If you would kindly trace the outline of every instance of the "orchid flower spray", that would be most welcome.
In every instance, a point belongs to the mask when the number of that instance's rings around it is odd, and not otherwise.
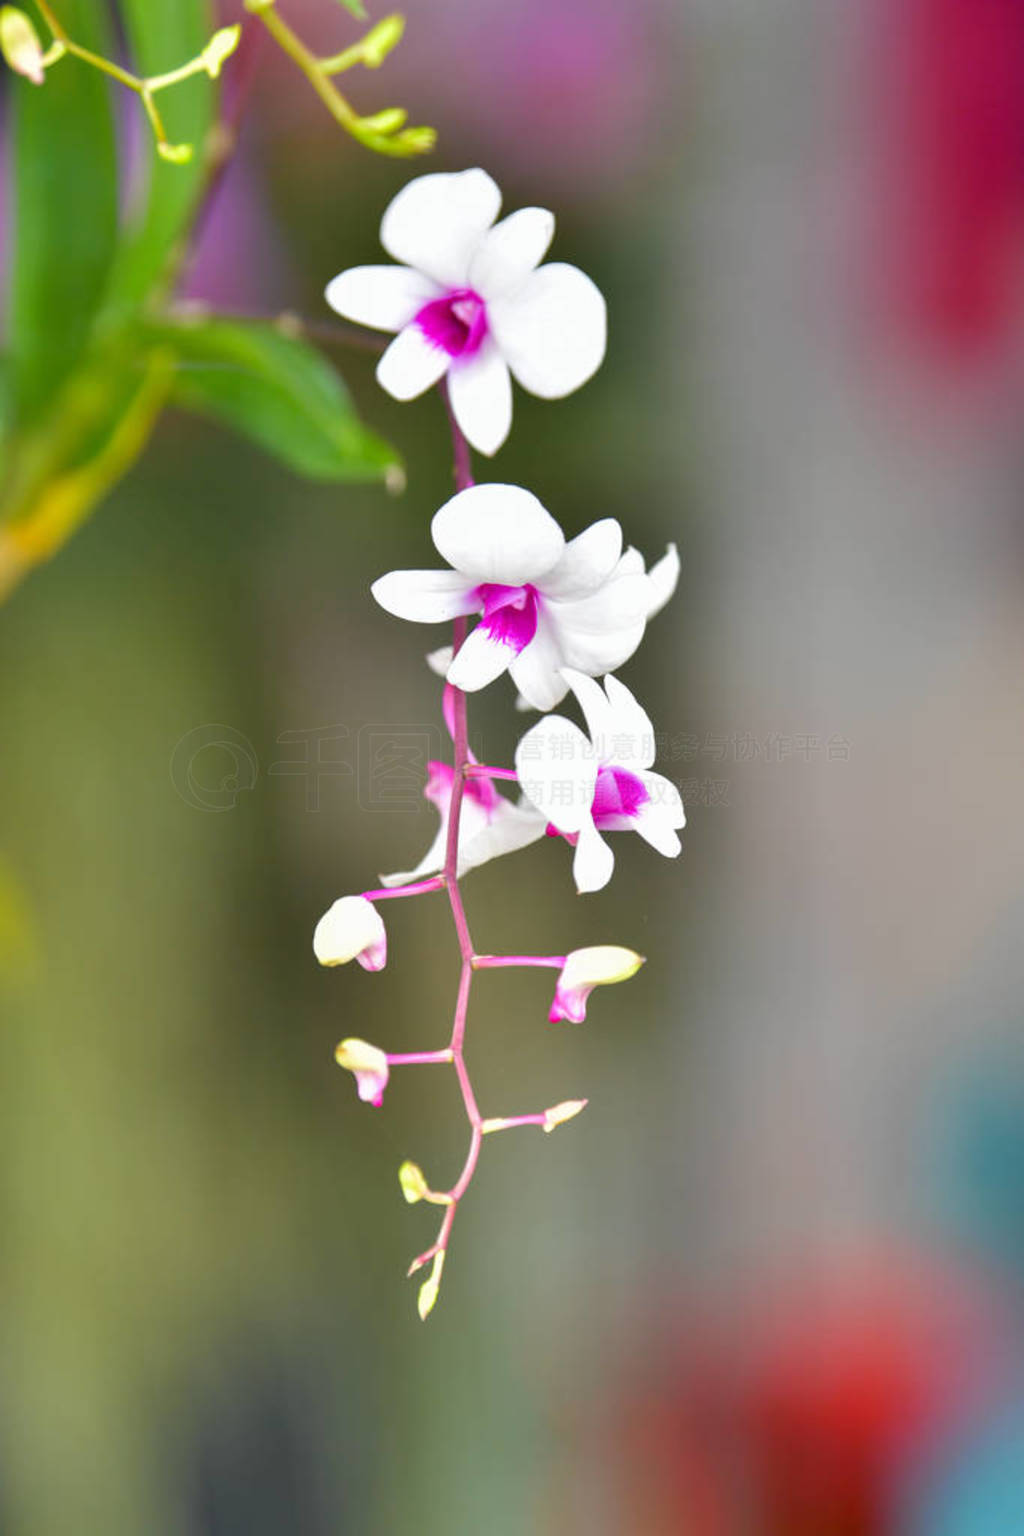
[[[591,377],[605,355],[605,304],[595,285],[574,266],[541,263],[555,228],[550,213],[530,207],[497,222],[501,193],[483,170],[416,178],[394,199],[383,217],[381,243],[403,265],[353,268],[329,283],[327,301],[347,318],[397,333],[377,368],[382,387],[404,400],[438,384],[447,410],[455,463],[455,493],[434,515],[430,531],[443,568],[391,571],[373,583],[373,597],[388,614],[411,623],[451,626],[451,642],[427,656],[431,671],[443,678],[441,704],[452,745],[452,762],[429,762],[424,793],[439,813],[438,831],[429,849],[409,871],[383,876],[378,888],[338,898],[315,926],[314,952],[325,967],[355,961],[370,973],[389,958],[381,905],[388,900],[442,894],[450,907],[461,966],[449,1037],[431,1048],[398,1054],[354,1036],[340,1041],[335,1054],[363,1101],[380,1107],[393,1068],[442,1065],[455,1071],[469,1128],[466,1158],[454,1183],[435,1189],[418,1163],[403,1161],[397,1176],[406,1202],[436,1204],[443,1212],[436,1240],[413,1260],[409,1274],[430,1266],[417,1298],[421,1318],[436,1302],[456,1216],[475,1174],[485,1136],[528,1125],[550,1132],[579,1114],[588,1101],[574,1098],[530,1113],[484,1114],[478,1103],[464,1055],[470,991],[478,972],[505,967],[549,969],[557,975],[537,1001],[551,1023],[582,1023],[594,988],[629,980],[645,960],[625,944],[600,943],[561,954],[484,954],[474,946],[463,898],[462,879],[472,868],[559,835],[573,847],[572,872],[578,892],[597,891],[611,880],[615,858],[605,834],[633,830],[662,856],[677,856],[685,817],[676,785],[653,771],[655,736],[649,716],[613,672],[637,651],[649,622],[673,594],[680,570],[674,545],[649,568],[613,518],[604,516],[569,539],[539,498],[521,486],[473,481],[469,446],[490,454],[504,441],[511,423],[511,377],[545,399],[568,393]],[[468,747],[467,699],[509,674],[511,707],[545,714],[521,736],[512,769],[480,764]],[[549,712],[567,698],[579,707],[583,725]]]

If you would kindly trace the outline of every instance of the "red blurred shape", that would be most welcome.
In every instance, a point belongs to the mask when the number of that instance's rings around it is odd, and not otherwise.
[[[679,1353],[670,1383],[635,1399],[630,1407],[626,1457],[631,1536],[892,1536],[894,1499],[920,1445],[970,1408],[979,1386],[988,1333],[983,1302],[942,1285],[938,1277],[882,1272],[789,1296],[782,1307],[734,1320],[730,1328],[690,1339]]]
[[[961,361],[988,349],[1005,337],[1020,315],[1024,254],[1024,10],[1020,0],[908,0],[904,6],[876,5],[876,62],[867,86],[870,92],[884,91],[885,152],[887,283],[898,325]]]

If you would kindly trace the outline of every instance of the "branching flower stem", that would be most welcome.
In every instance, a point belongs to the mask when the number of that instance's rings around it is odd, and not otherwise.
[[[490,957],[476,957],[460,888],[458,873],[459,834],[466,778],[478,774],[478,765],[471,764],[469,755],[466,693],[452,688],[454,771],[442,881],[446,887],[459,948],[460,973],[448,1053],[457,1077],[470,1130],[470,1140],[464,1164],[454,1184],[447,1190],[444,1217],[435,1243],[412,1262],[410,1275],[433,1259],[432,1272],[419,1293],[420,1316],[426,1318],[436,1300],[447,1249],[458,1206],[474,1175],[487,1123],[481,1115],[464,1055],[469,1000],[473,973],[482,958],[486,963]],[[457,491],[469,489],[474,483],[469,446],[455,420],[444,382],[440,386],[452,434],[454,479]],[[453,650],[456,654],[466,638],[467,619],[459,616],[453,625]],[[514,778],[514,774],[499,769],[493,776]],[[542,1114],[523,1123],[544,1123]]]
[[[139,96],[156,138],[157,148],[162,158],[175,163],[184,163],[192,157],[192,145],[170,143],[155,98],[156,93],[203,72],[215,79],[224,60],[236,48],[241,29],[237,26],[222,29],[201,53],[176,69],[152,77],[140,77],[78,43],[70,36],[47,0],[37,0],[38,9],[52,35],[53,43],[43,60],[44,68],[52,65],[65,55],[70,55],[107,75]]]
[[[318,57],[276,10],[276,0],[245,0],[246,10],[257,17],[277,45],[304,75],[332,117],[343,129],[368,148],[385,155],[407,157],[429,152],[436,141],[436,131],[426,126],[405,127],[406,115],[403,109],[392,108],[367,116],[360,115],[334,83],[333,76],[358,64],[375,69],[401,36],[404,24],[398,16],[385,18],[360,42],[330,57]]]

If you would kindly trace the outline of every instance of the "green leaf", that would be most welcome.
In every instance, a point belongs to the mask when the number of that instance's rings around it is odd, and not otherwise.
[[[342,5],[360,20],[367,20],[367,12],[364,5],[361,0],[338,0]]]
[[[148,125],[142,123],[147,161],[147,193],[142,212],[127,235],[114,272],[111,288],[113,304],[127,311],[141,303],[167,268],[170,256],[191,220],[206,176],[204,147],[215,113],[216,88],[208,76],[202,73],[161,93],[157,100],[172,144],[191,143],[196,151],[188,164],[170,164],[158,156]],[[131,52],[133,70],[146,77],[177,68],[201,52],[213,33],[214,25],[208,0],[122,0],[120,5]]]
[[[104,292],[117,237],[117,168],[113,116],[108,84],[100,74],[74,58],[65,58],[48,70],[42,87],[20,77],[11,77],[12,113],[9,160],[14,247],[9,296],[8,329],[13,407],[19,427],[40,414],[87,347],[95,314]],[[107,9],[92,0],[61,0],[61,18],[77,41],[102,53],[111,50]]]
[[[344,481],[380,479],[400,464],[394,449],[361,424],[342,380],[319,352],[302,338],[285,333],[270,323],[210,319],[167,324],[152,332],[156,338],[169,341],[179,357],[179,368],[171,397],[172,403],[229,424],[302,475],[319,480]]]

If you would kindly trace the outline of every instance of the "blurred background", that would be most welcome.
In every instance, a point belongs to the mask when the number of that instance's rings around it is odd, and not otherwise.
[[[446,1037],[458,962],[445,911],[429,902],[389,906],[390,963],[382,975],[317,970],[311,929],[330,902],[420,858],[436,826],[404,757],[381,779],[380,741],[441,742],[436,690],[420,659],[434,636],[394,623],[369,601],[369,581],[390,567],[432,563],[428,518],[450,491],[450,448],[438,399],[399,407],[374,386],[371,357],[335,355],[365,414],[407,456],[406,492],[311,487],[217,429],[170,416],[144,461],[83,532],[0,611],[0,852],[8,869],[0,1039],[0,1530],[22,1536],[406,1536],[1009,1536],[1024,1529],[1024,817],[1024,540],[1020,414],[1024,329],[1024,14],[1015,0],[633,0],[414,0],[385,91],[441,132],[431,169],[485,165],[513,207],[535,202],[558,211],[555,257],[582,265],[607,294],[612,332],[606,367],[579,395],[549,406],[518,392],[512,440],[482,473],[531,486],[570,532],[613,514],[650,559],[676,539],[684,568],[679,594],[624,672],[663,734],[659,767],[680,782],[690,821],[675,865],[622,838],[610,890],[577,902],[564,848],[550,842],[471,875],[466,900],[480,947],[516,950],[621,941],[650,956],[636,980],[594,998],[583,1027],[546,1025],[547,981],[504,973],[474,987],[468,1052],[487,1113],[510,1113],[587,1095],[589,1110],[550,1139],[525,1132],[490,1143],[457,1225],[438,1308],[421,1326],[404,1266],[434,1235],[431,1211],[403,1206],[395,1169],[408,1156],[443,1183],[461,1166],[465,1126],[448,1076],[396,1074],[380,1113],[361,1105],[331,1055],[343,1034],[413,1050]],[[338,134],[301,78],[267,48],[241,150],[205,236],[189,292],[235,310],[326,317],[321,290],[334,272],[378,257],[379,214],[411,169],[370,157]],[[508,762],[518,725],[499,689],[471,708],[473,744],[489,761]],[[300,31],[342,46],[349,26],[327,0],[281,0]]]

